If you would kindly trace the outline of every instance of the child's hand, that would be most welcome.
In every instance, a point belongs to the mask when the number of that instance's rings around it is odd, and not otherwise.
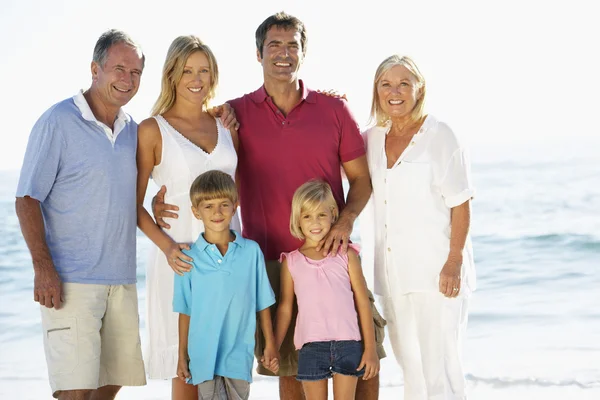
[[[186,382],[186,380],[191,378],[191,373],[190,375],[188,364],[190,359],[186,356],[180,355],[178,360],[177,373],[177,377],[183,381]]]
[[[261,359],[261,362],[265,368],[276,374],[278,373],[279,367],[279,354],[275,347],[271,345],[272,346],[266,345],[264,353]]]
[[[366,380],[370,379],[374,377],[378,374],[380,367],[380,362],[375,350],[366,350],[363,354],[361,361],[357,369],[357,370],[361,370],[364,366],[365,372],[362,379]]]

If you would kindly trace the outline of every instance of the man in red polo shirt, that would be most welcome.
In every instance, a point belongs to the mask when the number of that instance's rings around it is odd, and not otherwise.
[[[339,246],[345,253],[355,220],[366,204],[371,194],[371,186],[363,142],[358,125],[344,100],[318,93],[307,88],[297,75],[306,53],[306,33],[303,22],[294,17],[281,12],[267,18],[256,30],[257,59],[263,67],[264,85],[254,92],[228,102],[233,108],[240,124],[239,133],[238,176],[243,235],[259,243],[267,261],[267,270],[274,292],[279,296],[279,257],[282,252],[289,252],[300,247],[301,242],[290,234],[289,219],[293,194],[298,187],[310,179],[321,178],[330,184],[341,212],[322,246],[324,252],[337,253]],[[280,398],[286,400],[303,399],[302,387],[296,379],[298,355],[293,346],[294,320],[280,351]],[[379,376],[367,381],[359,380],[356,399],[378,399]],[[379,358],[386,357],[382,345],[384,321],[373,305],[374,319]],[[163,196],[159,194],[153,206],[158,225],[167,226],[161,217],[172,216],[166,211],[173,208],[163,202]],[[348,197],[344,202],[341,168],[349,181]],[[260,356],[265,342],[261,332],[257,332],[256,354]],[[274,375],[259,363],[257,373],[264,375]]]

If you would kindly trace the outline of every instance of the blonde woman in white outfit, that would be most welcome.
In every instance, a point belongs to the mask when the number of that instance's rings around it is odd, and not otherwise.
[[[174,273],[180,274],[191,269],[190,258],[180,251],[190,243],[194,242],[204,230],[202,222],[192,216],[189,192],[191,184],[198,175],[209,170],[221,170],[234,177],[237,164],[237,132],[226,129],[221,122],[207,112],[208,102],[213,98],[218,80],[218,67],[214,56],[208,46],[195,36],[182,36],[175,39],[169,48],[163,70],[161,93],[152,111],[153,117],[145,120],[139,125],[137,158],[138,172],[138,226],[155,244],[148,263],[146,282],[147,286],[147,320],[149,336],[149,347],[145,356],[147,373],[151,379],[172,379],[172,399],[197,399],[197,388],[176,378],[178,355],[178,314],[172,311]],[[179,206],[179,217],[172,222],[168,233],[158,227],[143,205],[148,182],[150,176],[157,185],[166,187],[166,202]],[[232,229],[241,230],[237,214],[232,221]]]
[[[373,187],[375,242],[375,292],[381,297],[394,353],[403,370],[405,385],[404,400],[443,400],[466,399],[465,382],[461,359],[461,343],[467,320],[468,299],[475,287],[475,275],[469,231],[470,221],[470,201],[474,193],[467,151],[447,125],[424,113],[425,80],[411,58],[394,55],[383,61],[377,69],[374,82],[371,116],[376,125],[366,132],[367,154]]]

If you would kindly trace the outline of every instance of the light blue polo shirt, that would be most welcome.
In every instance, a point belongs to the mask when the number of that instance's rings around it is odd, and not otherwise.
[[[121,110],[114,125],[114,132],[95,118],[83,95],[80,91],[76,96],[57,103],[43,114],[32,129],[23,162],[16,197],[30,196],[40,202],[45,228],[45,237],[56,269],[63,282],[113,285],[136,283],[136,175],[137,124]]]
[[[188,341],[189,367],[194,385],[213,379],[215,375],[252,382],[253,355],[255,342],[256,313],[275,303],[275,297],[267,276],[263,254],[256,242],[242,237],[238,232],[233,231],[236,240],[230,243],[226,254],[222,256],[216,245],[208,243],[201,234],[190,250],[183,251],[194,259],[193,268],[182,276],[175,274],[173,308],[174,312],[190,315],[190,323]]]

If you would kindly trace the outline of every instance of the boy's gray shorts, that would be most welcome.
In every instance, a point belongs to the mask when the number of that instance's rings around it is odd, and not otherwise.
[[[234,379],[219,376],[215,376],[213,380],[203,382],[197,385],[198,391],[198,400],[247,400],[249,397],[250,383],[244,380]]]

